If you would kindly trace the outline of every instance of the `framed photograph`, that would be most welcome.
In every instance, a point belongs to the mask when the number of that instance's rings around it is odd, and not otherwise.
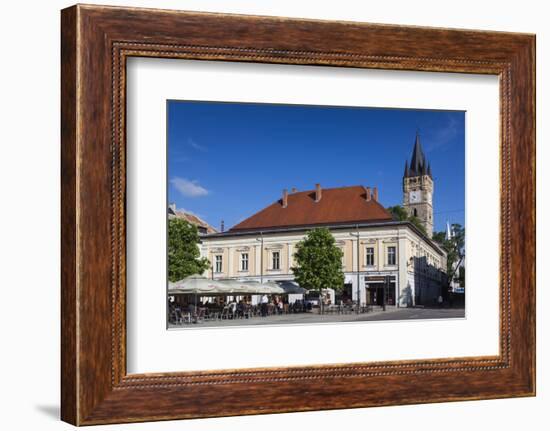
[[[61,419],[83,425],[529,396],[535,393],[535,36],[521,34],[79,5],[62,10],[62,386]]]

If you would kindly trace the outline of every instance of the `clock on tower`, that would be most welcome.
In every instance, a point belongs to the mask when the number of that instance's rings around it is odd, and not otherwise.
[[[433,234],[433,211],[432,200],[434,185],[430,164],[426,160],[420,141],[419,135],[417,132],[410,164],[406,161],[403,179],[403,205],[410,216],[414,216],[418,218],[424,226],[429,237],[431,238]]]
[[[420,201],[420,191],[418,190],[413,190],[409,192],[409,202],[412,203],[419,203]]]

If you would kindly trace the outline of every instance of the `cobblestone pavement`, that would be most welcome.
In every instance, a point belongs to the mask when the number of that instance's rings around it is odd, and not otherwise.
[[[368,313],[356,314],[329,314],[321,315],[314,313],[305,313],[263,317],[255,317],[247,319],[234,319],[210,321],[203,321],[196,323],[177,325],[170,325],[170,329],[174,329],[218,327],[252,326],[261,325],[276,325],[301,324],[354,322],[369,321],[380,321],[391,320],[404,321],[409,320],[462,318],[466,317],[464,308],[400,308],[392,307],[384,311],[380,309],[375,310]]]

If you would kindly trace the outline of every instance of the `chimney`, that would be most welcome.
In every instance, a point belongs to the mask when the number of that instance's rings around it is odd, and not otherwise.
[[[288,193],[287,189],[285,189],[283,190],[282,201],[282,207],[285,208],[288,206]]]
[[[223,232],[224,232],[224,220],[221,220],[220,231]]]
[[[374,187],[373,190],[373,199],[376,201],[378,201],[378,191],[377,187]]]
[[[173,202],[172,201],[169,205],[169,207],[175,214],[176,210],[176,204]]]
[[[291,192],[292,193],[296,193],[297,192],[297,188],[296,187],[292,187]]]
[[[369,187],[365,187],[366,197],[366,201],[370,201],[372,199],[371,192],[371,188]]]
[[[322,191],[321,187],[319,183],[316,184],[315,197],[315,202],[319,202],[321,199],[322,195]]]

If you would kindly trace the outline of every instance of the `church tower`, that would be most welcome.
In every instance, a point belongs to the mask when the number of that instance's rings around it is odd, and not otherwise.
[[[407,211],[409,215],[417,217],[423,224],[430,239],[433,234],[433,205],[432,201],[434,186],[430,164],[427,161],[421,146],[419,134],[417,132],[410,165],[406,160],[403,181],[403,206]]]

